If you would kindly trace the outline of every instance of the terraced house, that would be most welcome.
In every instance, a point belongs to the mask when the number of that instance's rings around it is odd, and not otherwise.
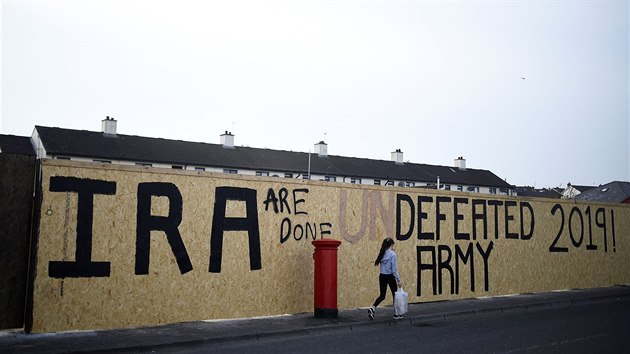
[[[220,144],[215,144],[117,134],[117,120],[107,117],[102,122],[102,131],[86,131],[52,127],[36,126],[30,139],[36,158],[65,159],[97,163],[105,163],[250,175],[284,178],[297,178],[346,183],[440,189],[493,194],[516,195],[515,187],[488,170],[467,168],[464,157],[458,157],[452,166],[444,166],[404,162],[402,150],[398,149],[391,153],[391,160],[384,160],[328,155],[326,142],[321,141],[315,144],[313,153],[235,146],[233,133],[227,131],[220,135]]]

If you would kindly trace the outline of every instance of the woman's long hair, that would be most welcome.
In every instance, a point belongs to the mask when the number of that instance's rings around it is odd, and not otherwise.
[[[374,266],[379,265],[384,255],[386,250],[390,248],[394,243],[394,240],[391,238],[385,238],[382,243],[379,253],[375,261]]]

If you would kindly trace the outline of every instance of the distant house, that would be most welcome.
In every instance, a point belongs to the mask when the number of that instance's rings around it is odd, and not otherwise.
[[[554,191],[559,195],[562,196],[562,194],[564,190],[564,188],[560,187],[554,187],[550,189]]]
[[[295,178],[358,184],[412,187],[435,187],[440,189],[492,194],[515,195],[514,187],[488,170],[467,168],[464,157],[455,158],[453,167],[404,162],[402,150],[398,149],[391,153],[391,160],[379,160],[329,155],[326,142],[321,141],[314,145],[315,153],[298,152],[234,146],[234,134],[228,131],[220,135],[220,144],[202,143],[118,134],[116,130],[117,120],[108,117],[102,121],[101,132],[36,126],[31,137],[31,142],[38,158],[65,159],[80,161],[203,171],[286,178]]]
[[[596,188],[596,186],[590,186],[572,185],[571,183],[567,183],[567,187],[562,193],[562,199],[571,199],[582,193],[591,189]]]
[[[614,181],[598,187],[593,188],[578,195],[573,199],[579,200],[614,203],[621,203],[630,204],[630,182]]]
[[[19,136],[9,135],[0,135],[0,153],[3,153],[19,155],[35,156],[35,152],[32,145],[30,137]]]
[[[557,199],[561,198],[561,192],[554,188],[550,189],[551,188],[545,188],[539,189],[529,186],[516,186],[516,192],[518,196],[530,197],[547,198]]]

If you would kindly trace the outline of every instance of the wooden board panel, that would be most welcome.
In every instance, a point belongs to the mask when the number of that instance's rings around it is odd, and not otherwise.
[[[384,236],[395,237],[399,269],[411,302],[419,302],[575,288],[599,287],[630,283],[630,261],[627,237],[630,230],[630,206],[606,205],[405,188],[352,185],[310,181],[119,166],[100,166],[60,161],[43,162],[43,194],[33,306],[33,332],[130,327],[176,322],[308,312],[313,310],[313,240],[324,237],[342,240],[338,255],[338,300],[340,309],[370,306],[377,295],[378,269],[373,263]]]

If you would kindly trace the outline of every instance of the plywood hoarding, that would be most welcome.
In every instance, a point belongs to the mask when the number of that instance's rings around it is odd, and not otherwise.
[[[623,205],[606,205],[420,189],[353,185],[278,178],[265,178],[121,166],[105,166],[45,160],[42,169],[42,200],[33,295],[32,328],[34,332],[128,327],[177,322],[306,312],[313,310],[313,239],[330,238],[342,241],[338,257],[339,309],[369,306],[377,295],[378,269],[373,263],[384,236],[396,239],[399,269],[411,302],[420,302],[574,288],[598,287],[630,283],[628,240],[630,228],[630,207]]]

